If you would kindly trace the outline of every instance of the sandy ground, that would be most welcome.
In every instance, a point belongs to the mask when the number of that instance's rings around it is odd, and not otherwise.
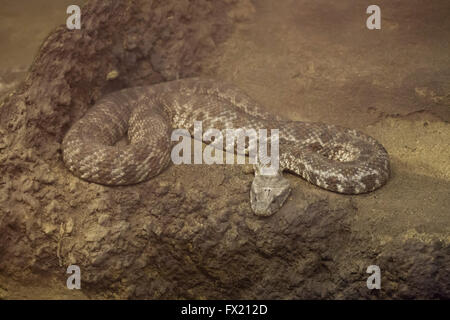
[[[0,17],[0,38],[2,49],[0,52],[0,95],[10,90],[16,85],[25,77],[27,69],[31,64],[42,42],[55,27],[64,23],[67,18],[66,9],[74,1],[66,0],[57,1],[53,0],[27,1],[23,0],[17,1],[11,0],[5,0],[1,2]],[[76,3],[81,6],[85,1],[81,0]]]
[[[66,9],[69,5],[74,4],[82,5],[86,1],[82,0],[76,2],[68,0],[41,0],[37,1],[15,0],[3,0],[1,4],[0,16],[1,20],[0,25],[0,36],[2,47],[8,50],[0,50],[0,69],[14,67],[29,66],[42,42],[52,29],[61,24],[64,24],[67,18]]]
[[[436,238],[450,244],[450,130],[448,122],[450,118],[450,21],[448,17],[450,5],[443,0],[432,5],[425,1],[408,1],[407,5],[389,1],[378,1],[382,11],[382,30],[368,31],[365,26],[365,4],[352,1],[338,1],[284,0],[278,1],[260,0],[243,12],[234,12],[252,19],[240,23],[233,34],[204,65],[205,73],[231,81],[241,87],[270,111],[292,120],[321,121],[359,129],[377,138],[391,155],[392,177],[386,186],[371,194],[349,197],[358,209],[352,225],[354,231],[370,234],[375,242],[384,243],[391,241],[414,238],[427,243]],[[34,2],[5,0],[0,11],[0,41],[9,49],[0,51],[0,76],[21,80],[24,70],[31,62],[41,42],[53,27],[66,21],[65,9],[71,1],[44,1]],[[21,287],[6,279],[1,279],[0,298],[8,291],[8,298],[40,297],[45,298],[84,298],[80,292],[69,293],[64,289],[49,289],[45,286]],[[289,176],[293,187],[298,190],[315,188],[297,177]],[[331,198],[344,196],[331,194]],[[317,193],[327,192],[317,189]]]

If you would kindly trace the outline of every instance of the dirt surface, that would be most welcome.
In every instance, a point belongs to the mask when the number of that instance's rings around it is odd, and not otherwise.
[[[347,1],[261,1],[219,1],[214,9],[208,1],[197,1],[195,6],[157,2],[150,8],[141,1],[137,11],[125,5],[110,9],[93,0],[86,29],[79,38],[61,29],[47,39],[25,81],[1,104],[0,135],[0,298],[233,298],[288,299],[311,298],[365,299],[388,298],[450,298],[450,129],[450,21],[447,16],[450,6],[447,1],[409,1],[407,7],[398,1],[379,1],[382,12],[382,30],[369,31],[365,26],[365,5]],[[156,178],[136,186],[112,188],[84,182],[71,175],[63,166],[59,149],[61,138],[71,124],[104,93],[129,86],[162,81],[195,74],[212,76],[236,83],[269,110],[288,119],[327,122],[359,129],[379,139],[391,156],[392,176],[388,184],[376,192],[358,196],[344,196],[321,190],[292,175],[287,175],[294,190],[284,208],[270,218],[258,218],[251,213],[248,193],[253,175],[240,166],[171,166]],[[5,53],[2,83],[7,92],[21,79],[25,57],[14,60]],[[82,291],[65,290],[66,267],[74,263],[82,268]],[[366,267],[375,264],[381,267],[382,290],[368,290]],[[119,78],[108,82],[106,75],[113,70],[119,71]],[[140,35],[153,34],[150,41]],[[19,70],[15,79],[10,69]]]

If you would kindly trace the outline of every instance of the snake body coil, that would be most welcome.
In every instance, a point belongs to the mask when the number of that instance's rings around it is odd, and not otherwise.
[[[383,185],[389,177],[389,157],[383,146],[374,139],[358,131],[327,124],[292,121],[283,121],[264,111],[249,97],[234,86],[207,79],[189,78],[159,84],[147,87],[130,88],[115,92],[103,98],[72,126],[63,140],[63,159],[67,167],[76,175],[85,180],[106,185],[127,185],[144,181],[160,173],[170,162],[171,145],[170,136],[173,128],[186,128],[192,135],[194,121],[202,121],[203,128],[214,128],[220,130],[230,128],[261,129],[279,129],[280,167],[296,173],[311,183],[328,190],[340,193],[355,194],[373,191]],[[128,133],[129,145],[119,146],[115,143]]]

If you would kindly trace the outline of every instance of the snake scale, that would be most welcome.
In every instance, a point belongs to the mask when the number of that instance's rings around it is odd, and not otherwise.
[[[106,185],[127,185],[141,182],[159,174],[170,163],[171,143],[170,136],[173,128],[185,128],[192,134],[194,121],[202,121],[203,128],[215,128],[222,131],[228,128],[279,129],[279,164],[282,169],[294,172],[315,185],[330,191],[347,194],[356,194],[370,192],[385,184],[389,177],[389,157],[382,145],[373,138],[359,131],[328,124],[282,120],[266,112],[249,96],[233,85],[210,79],[189,78],[143,87],[128,88],[110,94],[101,99],[80,119],[73,125],[64,137],[62,145],[64,163],[75,175],[85,180]],[[129,144],[125,145],[116,144],[124,136],[128,137]]]

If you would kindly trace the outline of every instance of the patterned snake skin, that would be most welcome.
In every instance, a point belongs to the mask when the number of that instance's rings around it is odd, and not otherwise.
[[[170,138],[173,128],[185,128],[193,135],[193,121],[202,121],[203,129],[212,128],[223,130],[227,128],[268,129],[279,129],[280,167],[299,175],[308,181],[327,190],[348,194],[358,194],[372,191],[385,184],[389,177],[389,157],[383,146],[374,139],[358,131],[327,124],[292,121],[284,121],[265,112],[247,95],[233,86],[208,79],[189,78],[150,86],[125,89],[111,94],[103,98],[84,115],[68,132],[63,141],[63,159],[67,167],[77,176],[85,180],[106,185],[128,185],[144,181],[158,174],[169,164],[172,144]],[[128,145],[120,146],[115,143],[128,134]]]

